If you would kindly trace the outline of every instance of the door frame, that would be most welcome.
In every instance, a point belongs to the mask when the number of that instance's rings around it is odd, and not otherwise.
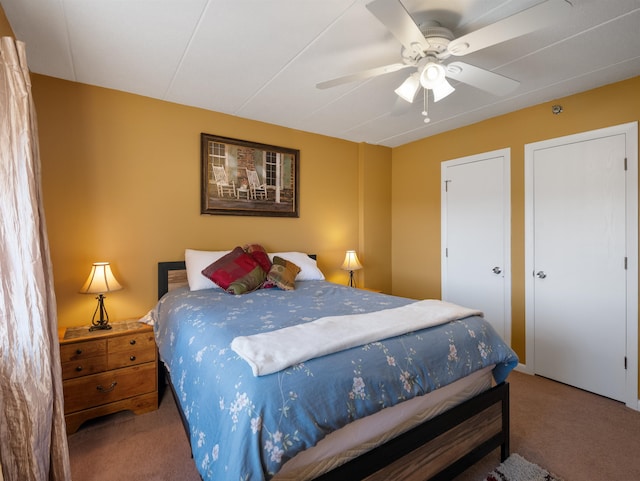
[[[448,244],[447,233],[447,217],[446,172],[448,167],[487,160],[499,157],[504,157],[503,174],[504,237],[503,241],[504,249],[504,263],[503,267],[504,279],[504,341],[511,347],[512,325],[512,314],[511,310],[512,294],[511,251],[511,179],[510,175],[511,153],[510,147],[441,162],[441,286],[442,298],[446,296],[447,276],[446,262],[447,264],[446,249]]]
[[[525,306],[526,364],[521,364],[521,370],[530,374],[535,374],[535,315],[533,306],[534,292],[534,271],[535,267],[533,225],[534,220],[533,171],[533,159],[536,151],[608,136],[624,134],[626,141],[627,164],[626,187],[626,229],[627,261],[626,306],[626,353],[627,361],[625,395],[625,403],[630,408],[640,411],[640,401],[638,397],[638,122],[632,122],[619,125],[527,144],[525,144]]]

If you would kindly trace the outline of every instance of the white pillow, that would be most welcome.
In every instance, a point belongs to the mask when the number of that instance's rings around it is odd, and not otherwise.
[[[202,274],[202,270],[231,251],[206,251],[187,249],[185,251],[185,262],[187,273],[187,277],[190,290],[194,291],[206,289],[219,288],[216,284]]]
[[[316,260],[309,257],[306,253],[298,252],[280,252],[276,253],[270,253],[268,254],[272,262],[274,257],[277,256],[290,261],[297,265],[301,269],[295,279],[296,281],[315,280],[324,280],[325,278],[323,274],[317,266]]]

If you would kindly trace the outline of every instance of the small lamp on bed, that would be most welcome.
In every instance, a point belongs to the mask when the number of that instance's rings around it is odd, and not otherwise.
[[[362,268],[363,267],[358,258],[355,250],[348,250],[346,254],[344,261],[341,267],[341,269],[349,271],[350,276],[348,285],[351,287],[356,287],[354,276],[354,271]]]
[[[98,294],[97,298],[98,304],[92,318],[92,325],[89,331],[110,329],[113,327],[109,323],[109,318],[104,303],[105,293],[123,289],[115,278],[111,270],[109,262],[97,262],[93,264],[91,271],[87,280],[81,289],[79,293],[90,294]],[[99,312],[99,319],[95,318]]]

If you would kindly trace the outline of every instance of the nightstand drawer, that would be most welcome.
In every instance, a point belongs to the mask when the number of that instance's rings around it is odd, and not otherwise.
[[[65,414],[109,403],[157,390],[156,367],[155,362],[139,365],[64,381],[64,406]]]
[[[110,354],[121,351],[141,350],[155,348],[155,341],[153,332],[145,332],[147,333],[142,333],[120,336],[108,339],[108,350]]]
[[[62,362],[62,376],[63,380],[70,379],[77,377],[98,373],[107,369],[107,361],[106,356],[103,355],[98,357],[92,357],[85,359],[73,360],[75,361]]]
[[[128,351],[116,352],[114,353],[110,351],[108,359],[108,369],[113,369],[155,361],[156,357],[156,351],[155,347],[142,350],[140,349],[131,349]]]
[[[99,339],[89,341],[66,344],[60,346],[60,356],[62,362],[74,361],[76,360],[105,355],[107,351],[107,343],[106,339]]]

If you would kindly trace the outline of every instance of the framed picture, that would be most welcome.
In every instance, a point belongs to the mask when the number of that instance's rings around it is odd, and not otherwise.
[[[287,148],[201,133],[201,214],[260,216],[291,217],[299,217],[298,207],[299,191],[298,183],[299,173],[299,150]]]

